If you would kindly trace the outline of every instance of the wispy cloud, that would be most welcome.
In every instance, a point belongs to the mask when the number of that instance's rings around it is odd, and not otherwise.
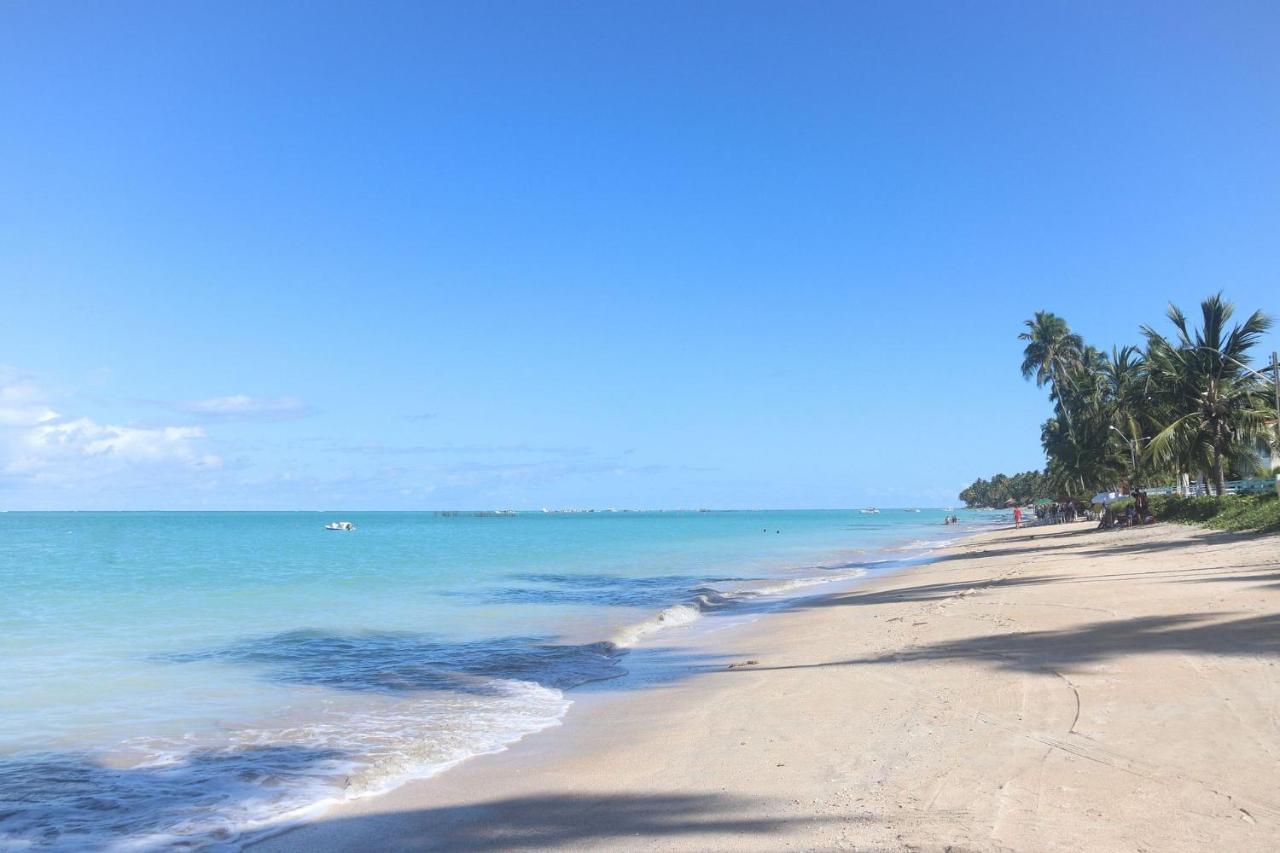
[[[620,471],[617,465],[609,461],[556,461],[535,461],[524,463],[483,463],[467,462],[443,466],[431,470],[426,477],[437,485],[450,487],[469,486],[491,487],[516,483],[527,485],[544,485],[570,477],[615,474]]]
[[[377,442],[334,444],[328,449],[332,452],[375,455],[492,455],[496,454],[537,455],[568,457],[584,457],[592,454],[588,448],[577,446],[542,446],[519,443],[515,444],[455,444],[433,445],[388,445]]]
[[[681,464],[676,465],[660,464],[649,464],[640,466],[629,467],[624,470],[630,472],[652,474],[675,472],[704,473],[715,472],[722,470],[719,466],[704,466]]]
[[[332,436],[296,437],[283,444],[277,429],[223,430],[229,421],[294,417],[307,411],[298,398],[233,395],[177,403],[146,399],[129,400],[136,408],[168,410],[168,417],[141,420],[103,413],[115,411],[119,400],[91,398],[76,390],[54,393],[28,374],[0,367],[0,493],[6,502],[29,507],[253,507],[433,505],[536,505],[557,489],[608,491],[619,478],[635,478],[629,489],[668,471],[705,469],[638,464],[635,454],[602,454],[587,446],[526,441],[411,443],[345,440]]]
[[[306,407],[299,398],[288,396],[273,398],[237,394],[179,403],[177,407],[182,412],[225,418],[257,418],[296,417],[305,413]]]
[[[32,378],[10,367],[0,366],[0,426],[19,427],[30,426],[54,420],[59,416],[47,403],[41,390]]]
[[[94,481],[111,480],[122,483],[133,478],[147,479],[169,470],[219,468],[223,460],[208,451],[204,429],[193,426],[140,427],[103,424],[85,416],[66,416],[53,409],[35,380],[11,370],[2,370],[0,374],[0,473],[13,480],[32,482],[55,487],[70,487]]]
[[[39,425],[24,432],[16,443],[18,452],[5,467],[5,472],[13,474],[43,472],[62,463],[82,465],[89,460],[101,460],[109,463],[154,465],[174,462],[193,467],[218,467],[222,462],[216,455],[199,452],[198,440],[206,437],[203,429],[196,427],[165,427],[153,429],[99,424],[87,417]]]

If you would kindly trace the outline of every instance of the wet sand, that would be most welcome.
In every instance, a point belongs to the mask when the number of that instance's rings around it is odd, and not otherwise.
[[[653,684],[604,686],[581,693],[564,726],[385,795],[340,806],[306,825],[253,846],[254,851],[479,850],[776,850],[1261,851],[1280,847],[1280,537],[1225,534],[1171,525],[1107,532],[1080,524],[985,534],[946,550],[935,563],[873,578],[837,592],[810,596],[748,625],[662,640],[683,655],[679,669]]]

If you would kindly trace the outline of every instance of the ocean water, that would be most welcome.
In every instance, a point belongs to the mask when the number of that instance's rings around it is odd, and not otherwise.
[[[875,516],[854,511],[526,513],[507,515],[408,513],[2,513],[0,524],[0,849],[232,849],[334,801],[378,793],[559,723],[572,703],[572,687],[625,674],[629,653],[666,664],[673,678],[700,662],[680,651],[680,634],[694,624],[907,558],[993,519],[965,512],[960,527],[942,526],[943,512],[886,510]],[[341,517],[357,524],[355,533],[326,532],[324,523]]]

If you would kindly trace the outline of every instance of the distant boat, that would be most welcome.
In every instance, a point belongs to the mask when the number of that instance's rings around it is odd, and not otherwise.
[[[356,529],[354,524],[348,521],[338,521],[334,522],[331,522],[325,525],[325,530],[350,532]]]
[[[904,509],[904,512],[918,513],[922,511],[921,510],[917,508],[911,508],[909,509]]]
[[[874,507],[861,509],[858,511],[863,514],[879,514],[880,510]]]

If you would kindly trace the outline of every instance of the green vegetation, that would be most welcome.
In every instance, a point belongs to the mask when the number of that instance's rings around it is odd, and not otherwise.
[[[1192,332],[1182,311],[1171,305],[1167,314],[1177,333],[1170,339],[1148,326],[1142,327],[1147,347],[1113,347],[1109,355],[1083,343],[1060,318],[1042,312],[1026,324],[1023,373],[1049,385],[1055,413],[1042,427],[1041,438],[1048,460],[1047,474],[1053,482],[1078,484],[1080,492],[1140,486],[1152,482],[1174,482],[1181,471],[1203,477],[1222,495],[1226,480],[1261,473],[1261,451],[1274,436],[1275,409],[1267,385],[1247,367],[1250,353],[1272,322],[1258,310],[1239,325],[1227,327],[1235,309],[1218,294],[1201,303],[1202,326]]]
[[[1229,325],[1235,308],[1219,293],[1201,302],[1199,328],[1192,329],[1184,312],[1171,304],[1166,315],[1174,330],[1168,336],[1150,326],[1140,326],[1145,345],[1113,346],[1108,353],[1087,344],[1064,319],[1048,311],[1037,311],[1018,338],[1023,342],[1022,377],[1048,389],[1054,412],[1041,426],[1041,442],[1047,458],[1046,470],[1007,477],[1001,475],[971,484],[959,497],[969,505],[995,506],[1066,495],[1091,497],[1094,493],[1176,483],[1182,473],[1207,484],[1219,496],[1225,495],[1227,481],[1267,475],[1264,455],[1280,453],[1280,424],[1271,382],[1250,366],[1250,357],[1273,321],[1257,310],[1239,324]]]
[[[1247,368],[1249,353],[1272,323],[1261,311],[1255,311],[1242,325],[1226,330],[1234,308],[1218,294],[1202,303],[1203,326],[1191,335],[1184,314],[1172,305],[1167,313],[1177,330],[1176,340],[1169,340],[1148,327],[1142,328],[1148,342],[1145,369],[1149,424],[1159,428],[1146,447],[1146,456],[1184,470],[1206,471],[1217,495],[1224,495],[1227,468],[1261,470],[1257,452],[1260,439],[1269,438],[1277,416],[1267,388]]]
[[[1257,495],[1232,495],[1219,498],[1202,497],[1158,496],[1150,499],[1151,508],[1158,519],[1187,523],[1196,523],[1223,530],[1244,531],[1280,532],[1280,497],[1273,493]]]
[[[980,478],[960,493],[959,498],[968,506],[1001,507],[1011,500],[1019,504],[1026,504],[1043,497],[1052,497],[1052,488],[1042,473],[1037,471],[1028,471],[1009,476],[1002,474],[996,474],[989,480]]]

